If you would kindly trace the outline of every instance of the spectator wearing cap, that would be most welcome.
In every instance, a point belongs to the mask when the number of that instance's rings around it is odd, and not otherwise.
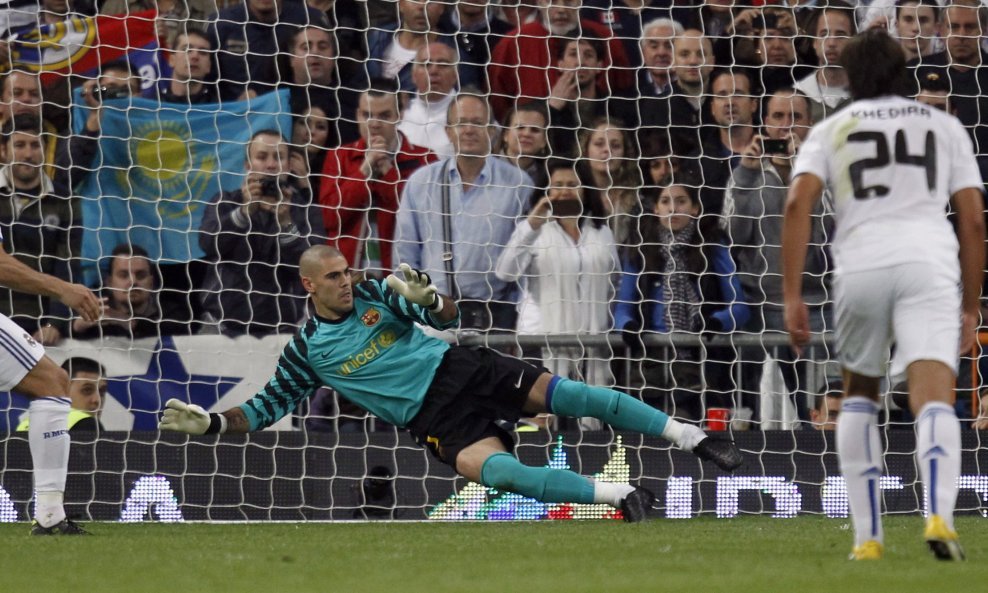
[[[988,178],[988,96],[984,91],[988,86],[988,55],[981,49],[984,33],[988,27],[988,9],[978,0],[953,0],[943,11],[941,30],[945,37],[945,50],[910,62],[909,66],[915,69],[915,79],[921,82],[935,72],[940,79],[946,81],[951,97],[951,105],[957,117],[972,134],[983,180]]]
[[[952,104],[949,83],[945,80],[937,72],[929,72],[918,78],[919,88],[915,98],[917,101],[936,108],[956,116],[956,112]]]

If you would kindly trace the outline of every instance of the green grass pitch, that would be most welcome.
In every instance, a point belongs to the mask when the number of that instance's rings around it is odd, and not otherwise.
[[[851,563],[846,558],[852,543],[847,521],[808,516],[785,520],[757,516],[733,519],[653,520],[633,525],[616,522],[443,523],[285,524],[89,524],[96,537],[56,538],[29,537],[27,524],[0,524],[0,590],[13,592],[58,591],[114,593],[151,592],[355,592],[392,593],[491,592],[506,593],[643,592],[710,593],[718,592],[877,593],[882,591],[940,593],[988,589],[988,523],[981,517],[959,517],[957,525],[970,560],[960,564],[936,562],[921,541],[921,517],[886,517],[886,559],[876,563]]]

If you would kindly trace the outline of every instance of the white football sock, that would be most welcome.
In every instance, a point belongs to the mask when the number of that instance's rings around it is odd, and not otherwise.
[[[916,456],[926,496],[926,509],[929,514],[939,515],[951,530],[953,527],[953,517],[957,493],[957,481],[960,474],[961,460],[960,426],[954,409],[946,403],[938,402],[929,402],[923,406],[919,413],[916,424],[917,440]]]
[[[613,483],[594,480],[594,503],[605,503],[619,509],[622,500],[636,488],[627,484]]]
[[[698,443],[709,436],[703,430],[696,426],[691,424],[685,424],[669,418],[661,436],[674,443],[681,449],[687,451],[692,451]]]
[[[69,400],[65,398],[44,397],[33,399],[30,404],[29,445],[34,467],[33,473],[36,497],[35,518],[42,527],[49,527],[65,519],[63,500],[71,442],[68,432],[67,420],[70,410]]]
[[[881,499],[880,478],[883,466],[883,452],[877,424],[878,405],[867,397],[852,396],[844,399],[836,430],[836,441],[841,470],[846,482],[851,516],[855,534],[855,547],[869,540],[884,541],[881,517]]]

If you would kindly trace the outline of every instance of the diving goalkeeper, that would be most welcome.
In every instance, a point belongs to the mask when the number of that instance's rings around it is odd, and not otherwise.
[[[195,434],[243,433],[264,429],[283,417],[323,384],[382,419],[409,430],[416,439],[464,477],[496,489],[509,491],[544,502],[605,503],[622,510],[626,522],[644,520],[655,496],[645,488],[592,480],[567,470],[525,466],[510,452],[514,444],[509,434],[495,424],[497,419],[509,421],[547,411],[564,416],[597,418],[616,428],[663,437],[728,471],[743,463],[740,452],[731,440],[710,438],[696,426],[686,425],[626,394],[558,377],[518,359],[485,348],[454,346],[423,333],[416,322],[442,330],[456,326],[460,314],[453,300],[438,294],[427,275],[401,264],[404,280],[393,274],[384,281],[368,280],[354,286],[348,261],[337,249],[321,244],[308,249],[299,260],[302,285],[311,296],[316,314],[285,347],[273,378],[250,401],[217,415],[175,399],[168,401],[158,428]]]

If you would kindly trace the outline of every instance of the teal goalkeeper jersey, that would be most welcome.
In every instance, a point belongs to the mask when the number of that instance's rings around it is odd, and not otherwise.
[[[381,280],[369,280],[354,286],[354,309],[344,318],[334,321],[314,316],[284,348],[275,373],[265,387],[250,400],[240,406],[249,422],[251,431],[266,428],[291,412],[302,401],[323,385],[331,387],[344,397],[378,417],[399,427],[405,427],[420,410],[426,393],[449,345],[442,340],[426,335],[414,322],[442,329],[457,326],[459,317],[440,325],[427,310],[406,300]]]

